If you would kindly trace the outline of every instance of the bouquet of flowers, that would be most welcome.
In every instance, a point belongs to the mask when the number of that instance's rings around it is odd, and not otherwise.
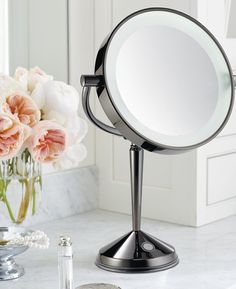
[[[40,163],[50,163],[57,169],[67,169],[75,166],[86,157],[86,147],[81,143],[87,132],[87,125],[85,121],[79,117],[77,112],[79,103],[79,97],[75,88],[62,82],[53,80],[52,76],[48,75],[38,67],[28,70],[22,67],[17,68],[13,77],[5,75],[0,75],[0,199],[6,206],[12,222],[21,223],[24,219],[31,200],[33,204],[32,213],[35,214],[35,193],[37,184],[41,185],[41,178]],[[17,219],[13,213],[7,197],[8,188],[12,180],[17,179],[24,188],[25,192],[21,199],[21,203]]]

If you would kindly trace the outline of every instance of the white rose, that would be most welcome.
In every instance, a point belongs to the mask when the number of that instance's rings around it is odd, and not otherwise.
[[[69,136],[68,142],[72,144],[76,142],[81,142],[84,138],[86,135],[88,131],[88,126],[86,121],[81,118],[77,116],[73,116],[73,117],[68,118],[65,123],[64,126],[66,129],[68,133],[68,138]]]
[[[47,75],[43,70],[38,67],[37,67],[30,69],[30,71],[28,73],[28,90],[32,93],[34,89],[35,89],[37,85],[40,85],[53,80],[53,77],[51,75]]]
[[[49,119],[48,115],[53,112],[53,113],[57,113],[61,115],[66,118],[76,113],[78,108],[79,102],[79,97],[78,93],[75,88],[62,82],[58,81],[48,81],[40,86],[36,87],[34,91],[32,92],[31,96],[36,102],[40,109],[42,109],[46,119]]]
[[[14,78],[17,82],[21,84],[21,85],[25,91],[28,91],[28,70],[22,67],[18,67],[15,71]]]
[[[53,77],[49,75],[46,74],[43,70],[38,67],[33,68],[28,71],[27,69],[20,67],[18,67],[15,72],[14,77],[14,79],[20,83],[24,89],[30,93],[32,93],[35,88],[50,80],[53,80]]]
[[[0,98],[3,102],[4,101],[6,97],[12,94],[16,91],[18,91],[24,93],[25,93],[25,91],[21,85],[14,79],[11,77],[6,75],[0,74]]]
[[[78,142],[73,145],[68,147],[67,148],[67,149],[58,161],[54,162],[53,166],[58,170],[71,169],[69,168],[77,167],[79,163],[83,160],[84,160],[87,155],[87,150],[84,144]]]

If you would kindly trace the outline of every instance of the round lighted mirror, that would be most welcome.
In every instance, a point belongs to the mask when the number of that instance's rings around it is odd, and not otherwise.
[[[230,113],[234,96],[234,85],[230,65],[224,52],[216,39],[207,29],[194,19],[180,12],[164,8],[152,8],[136,12],[129,16],[118,25],[104,42],[98,54],[96,62],[96,75],[103,76],[105,84],[97,88],[99,99],[105,112],[113,124],[121,133],[125,137],[137,145],[148,150],[159,152],[168,149],[177,151],[197,147],[213,138],[225,125]]]
[[[173,247],[147,234],[141,230],[141,209],[143,158],[143,149],[155,152],[170,153],[176,153],[200,146],[215,137],[225,125],[232,109],[234,94],[234,85],[231,69],[225,53],[213,35],[196,20],[180,12],[164,8],[152,8],[137,12],[129,16],[118,25],[105,40],[97,55],[95,71],[96,75],[82,75],[81,82],[83,89],[83,106],[87,115],[94,124],[106,131],[118,135],[123,136],[132,142],[130,149],[130,157],[133,230],[100,250],[96,261],[97,267],[117,272],[150,272],[168,269],[178,264],[178,257]],[[113,128],[103,123],[94,116],[89,105],[90,90],[93,85],[97,87],[98,96],[104,110],[114,126]]]

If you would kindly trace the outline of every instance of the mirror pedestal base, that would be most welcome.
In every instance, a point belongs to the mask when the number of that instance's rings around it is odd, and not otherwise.
[[[110,271],[124,273],[132,273],[153,272],[165,270],[173,267],[178,264],[178,257],[176,253],[174,248],[166,243],[151,236],[143,231],[139,230],[140,231],[132,231],[104,247],[100,250],[96,261],[96,265],[101,268]]]
[[[110,244],[104,247],[100,250],[96,261],[96,265],[101,268],[109,271],[125,273],[136,273],[162,271],[173,267],[177,265],[179,261],[174,248],[170,245],[146,233],[141,230],[141,214],[142,192],[143,166],[144,153],[143,149],[131,143],[130,152],[130,166],[131,178],[132,212],[133,230],[127,234],[121,237]]]

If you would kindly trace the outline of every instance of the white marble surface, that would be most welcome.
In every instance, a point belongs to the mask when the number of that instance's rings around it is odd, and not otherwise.
[[[97,170],[95,166],[89,166],[91,167],[79,168],[61,172],[57,172],[43,175],[43,191],[41,196],[37,196],[37,206],[36,215],[32,217],[29,210],[24,226],[34,225],[45,222],[81,213],[95,209],[98,207],[97,185]],[[4,207],[0,207],[0,222],[1,226],[6,226],[10,225],[9,215]],[[17,204],[14,202],[14,194],[8,194],[9,201],[13,206]],[[18,202],[17,206],[19,206]]]
[[[57,268],[57,255],[56,246],[58,241],[58,237],[62,234],[67,234],[71,236],[73,241],[74,255],[74,266],[75,284],[77,286],[83,283],[98,282],[105,282],[117,284],[123,289],[227,289],[236,289],[236,216],[199,228],[195,228],[187,227],[149,220],[143,220],[143,229],[157,237],[174,245],[180,258],[180,264],[176,267],[170,270],[156,273],[140,274],[121,274],[108,272],[97,268],[94,264],[95,257],[99,248],[130,230],[130,217],[125,215],[118,214],[102,211],[94,211],[64,219],[55,221],[37,226],[37,228],[45,231],[51,237],[51,246],[49,250],[45,251],[29,250],[22,256],[18,256],[17,261],[26,267],[26,275],[17,281],[5,282],[0,283],[0,289],[58,289]]]

